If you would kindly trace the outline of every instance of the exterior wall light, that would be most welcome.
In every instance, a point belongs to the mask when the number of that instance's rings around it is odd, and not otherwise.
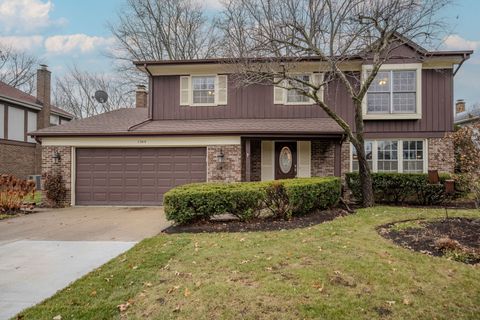
[[[57,151],[55,151],[52,158],[53,158],[55,164],[58,164],[60,162],[61,158],[61,156],[59,152]]]
[[[220,170],[224,168],[223,167],[225,162],[225,156],[222,148],[219,153],[216,155],[216,159]]]

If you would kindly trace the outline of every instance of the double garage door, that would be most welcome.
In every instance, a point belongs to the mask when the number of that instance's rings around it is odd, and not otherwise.
[[[75,205],[161,205],[163,201],[163,194],[173,187],[188,183],[206,181],[206,148],[191,148],[178,147],[174,148],[82,148],[76,149],[76,162]]]

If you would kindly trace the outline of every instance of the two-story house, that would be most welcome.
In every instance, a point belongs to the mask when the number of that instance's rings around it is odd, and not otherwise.
[[[299,177],[340,175],[357,168],[356,152],[346,140],[343,130],[317,106],[294,90],[287,90],[265,85],[240,86],[234,81],[226,59],[207,59],[182,61],[139,61],[134,64],[149,75],[149,92],[142,88],[137,91],[137,108],[119,110],[35,132],[34,136],[43,142],[43,172],[58,170],[64,175],[71,205],[161,205],[163,194],[172,187],[185,183],[205,181],[255,181]],[[430,52],[410,42],[397,49],[396,53],[382,68],[370,89],[364,103],[366,149],[373,172],[425,172],[429,169],[451,172],[454,165],[453,147],[445,135],[453,129],[453,88],[454,72],[463,61],[469,58],[471,51],[450,51]],[[323,98],[345,119],[353,126],[354,122],[353,104],[340,82],[332,82],[323,90]],[[305,80],[313,81],[328,70],[326,63],[319,58],[309,57],[298,62],[299,72]],[[358,76],[369,71],[369,61],[356,58],[343,66]]]
[[[32,131],[54,125],[58,125],[71,120],[73,116],[67,112],[50,104],[51,75],[46,65],[41,65],[37,73],[37,97],[33,96],[0,81],[0,174],[10,174],[23,179],[29,176],[41,174],[41,149],[34,139],[26,134]]]

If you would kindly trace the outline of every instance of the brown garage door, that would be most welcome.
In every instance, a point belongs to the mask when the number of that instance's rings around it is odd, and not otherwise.
[[[161,205],[163,200],[163,194],[174,186],[194,182],[202,182],[206,180],[206,148],[127,148],[97,149],[76,149],[76,197],[75,201],[77,205]]]

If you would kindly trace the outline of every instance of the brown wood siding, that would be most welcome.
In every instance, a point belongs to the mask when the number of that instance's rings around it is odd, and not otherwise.
[[[313,105],[302,105],[294,106],[273,104],[273,86],[253,85],[246,87],[239,87],[230,79],[228,85],[228,106],[201,107],[179,106],[179,76],[155,76],[152,81],[153,91],[152,115],[154,120],[169,119],[199,120],[208,119],[244,119],[253,118],[257,119],[274,118],[320,118],[327,117],[326,113],[317,106]],[[451,131],[453,127],[453,78],[451,69],[434,70],[425,68],[422,72],[422,120],[366,120],[365,133],[370,134],[382,132],[391,134],[407,132],[430,133]],[[353,104],[342,84],[333,82],[328,87],[325,93],[325,99],[350,125],[354,126],[354,119]]]

